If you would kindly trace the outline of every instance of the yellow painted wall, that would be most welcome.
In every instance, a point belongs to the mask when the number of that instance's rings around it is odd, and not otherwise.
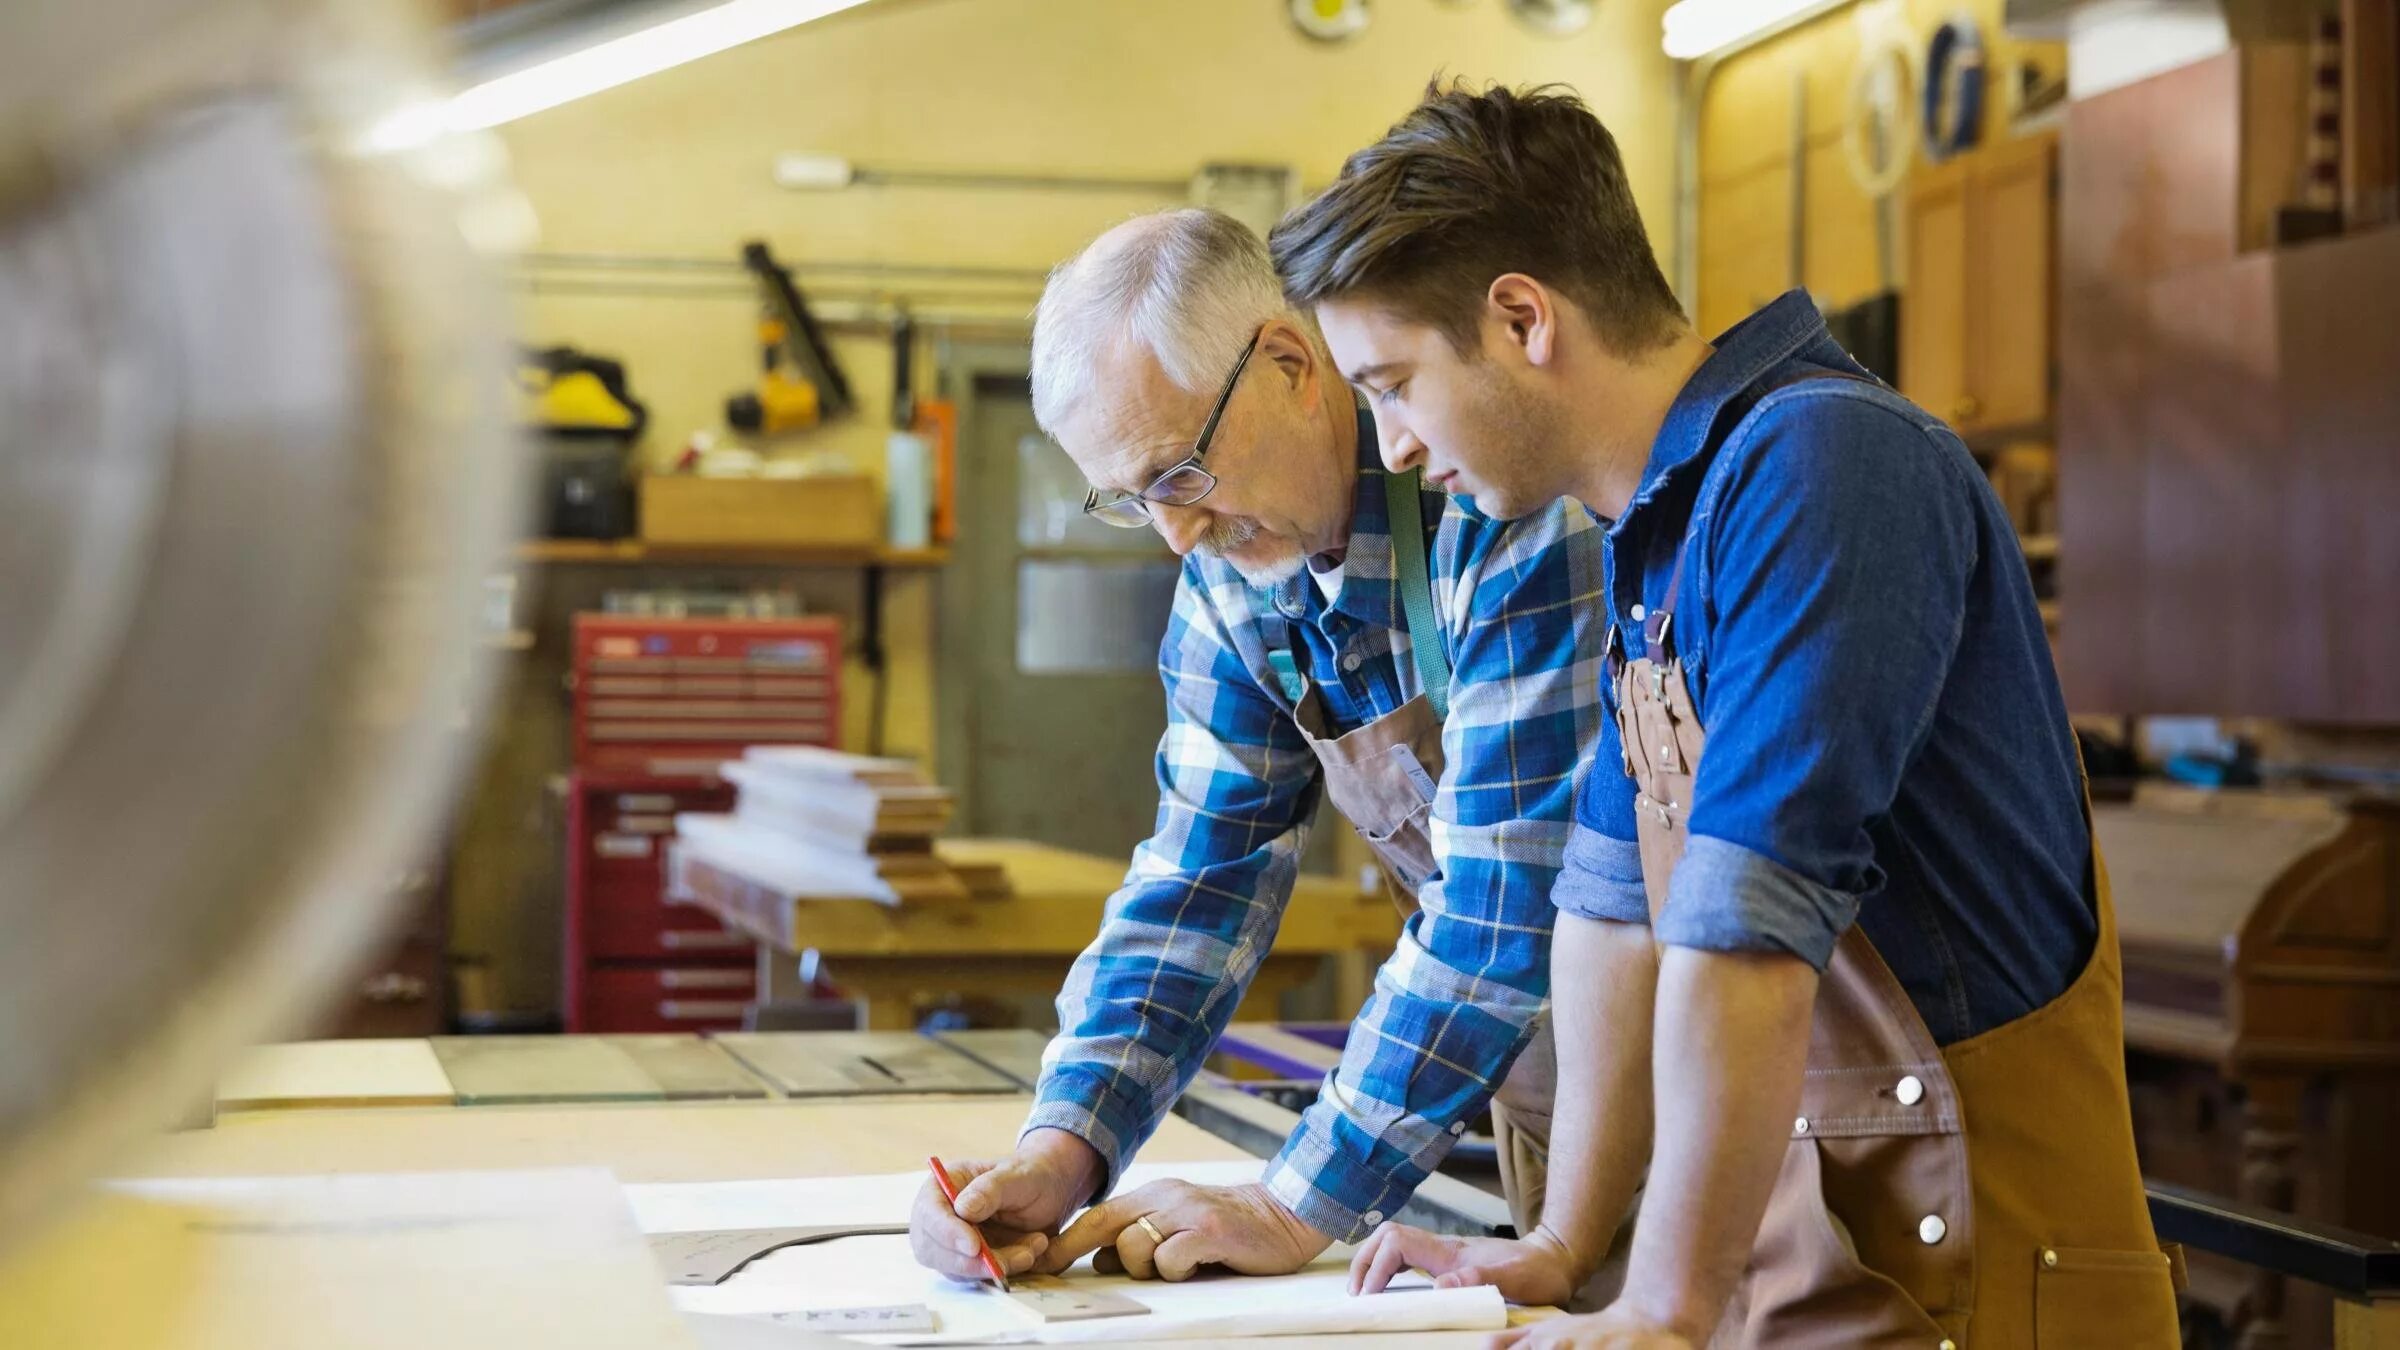
[[[1823,301],[1839,308],[1879,290],[1874,205],[1849,174],[1842,138],[1858,54],[1858,6],[1845,6],[1721,63],[1701,99],[1698,322],[1712,336],[1790,287],[1791,125],[1794,73],[1803,71],[1806,84],[1805,247],[1802,282]],[[2007,135],[2007,105],[1998,88],[2018,55],[2032,60],[2047,74],[2063,79],[2066,60],[2062,44],[2015,42],[2001,28],[2004,0],[1904,0],[1901,6],[1919,47],[1942,22],[1964,11],[1982,27],[1988,70],[1983,141],[1988,144]]]
[[[1619,137],[1638,198],[1656,239],[1671,240],[1672,68],[1658,49],[1660,0],[1610,0],[1583,34],[1557,39],[1525,30],[1494,0],[1380,0],[1368,31],[1339,46],[1307,40],[1285,19],[1281,0],[883,0],[502,128],[518,179],[541,219],[541,250],[731,257],[744,237],[764,237],[786,257],[1048,268],[1117,218],[1170,203],[1152,195],[861,187],[825,194],[778,189],[769,174],[778,154],[821,151],[868,166],[1032,170],[1181,179],[1209,160],[1296,164],[1307,184],[1328,182],[1345,155],[1384,131],[1436,72],[1517,82],[1564,82],[1578,88]],[[534,297],[526,308],[526,329],[541,339],[572,340],[625,356],[670,448],[695,426],[715,425],[720,399],[747,377],[755,358],[743,301]],[[889,367],[878,344],[861,338],[842,350],[870,408],[885,406]],[[881,430],[870,423],[828,437],[874,459]],[[1025,313],[1030,292],[1003,308]]]
[[[1182,179],[1209,160],[1292,164],[1315,186],[1410,107],[1431,75],[1574,85],[1617,134],[1644,217],[1662,247],[1672,239],[1673,69],[1658,48],[1662,0],[1607,0],[1586,32],[1562,39],[1526,31],[1494,0],[1376,0],[1372,28],[1344,45],[1320,45],[1294,31],[1279,0],[882,0],[502,128],[515,175],[540,219],[539,251],[733,259],[743,239],[764,237],[785,259],[929,263],[1046,269],[1113,221],[1172,202],[1153,195],[860,187],[837,193],[796,193],[773,185],[774,159],[792,151],[840,155],[868,167],[1048,171]],[[559,897],[554,816],[542,800],[541,781],[564,765],[559,650],[568,607],[595,600],[602,577],[561,574],[538,623],[544,648],[523,662],[503,703],[505,722],[465,816],[455,875],[455,949],[482,965],[468,1009],[541,1009],[554,998]],[[650,457],[670,456],[696,427],[719,428],[721,400],[753,377],[755,299],[737,290],[712,298],[566,294],[520,292],[523,335],[621,358],[653,415]],[[885,623],[893,664],[884,744],[893,752],[932,755],[936,675],[932,578],[919,573],[893,580]],[[830,447],[879,472],[892,373],[886,341],[862,335],[837,341],[863,410],[855,422],[787,442],[786,449]],[[846,742],[867,744],[868,675],[854,661],[846,675]],[[835,573],[806,574],[810,599],[856,619],[855,585]],[[694,574],[617,569],[605,585],[693,585]],[[1030,310],[1038,277],[980,307],[1019,319]],[[954,299],[918,295],[923,308],[969,308]]]

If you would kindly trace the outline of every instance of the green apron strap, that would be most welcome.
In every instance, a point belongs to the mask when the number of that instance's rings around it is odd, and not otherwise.
[[[1421,510],[1420,471],[1414,469],[1403,475],[1383,474],[1396,583],[1399,589],[1414,659],[1423,689],[1436,718],[1446,720],[1451,669],[1441,640],[1433,603]]]
[[[1280,687],[1286,698],[1296,706],[1305,696],[1307,687],[1298,670],[1294,656],[1290,650],[1278,648],[1267,652],[1267,660],[1277,677]]]

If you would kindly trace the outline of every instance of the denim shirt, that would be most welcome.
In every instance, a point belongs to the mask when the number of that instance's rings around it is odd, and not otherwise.
[[[1806,378],[1813,373],[1866,375],[1831,339],[1806,294],[1791,292],[1727,332],[1669,410],[1629,509],[1605,533],[1602,568],[1611,624],[1638,644],[1643,615],[1665,597],[1680,545],[1687,553],[1671,630],[1707,739],[1693,791],[1688,849],[1671,882],[1657,937],[1664,943],[1713,951],[1790,953],[1823,970],[1843,930],[1858,922],[1943,1045],[2020,1018],[2066,991],[2097,941],[2091,845],[2077,750],[2020,547],[2002,507],[1964,445],[1940,421],[1869,378]],[[1630,781],[1612,716],[1581,789],[1555,905],[1582,917],[1647,923]]]

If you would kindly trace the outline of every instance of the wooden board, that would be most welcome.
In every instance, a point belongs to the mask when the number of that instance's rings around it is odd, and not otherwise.
[[[123,1168],[127,1175],[279,1175],[331,1171],[403,1171],[597,1166],[610,1168],[624,1182],[736,1180],[922,1171],[927,1156],[992,1157],[1012,1146],[1032,1101],[1019,1095],[885,1101],[779,1101],[248,1113],[223,1119],[212,1129],[173,1134]],[[1143,1158],[1161,1163],[1232,1160],[1252,1156],[1178,1117],[1168,1117],[1144,1147]]]
[[[1046,1034],[1028,1029],[974,1029],[931,1033],[934,1039],[975,1059],[1008,1076],[1027,1089],[1036,1087],[1040,1075],[1042,1056],[1050,1040]]]
[[[756,1099],[772,1096],[771,1089],[713,1041],[686,1035],[664,1034],[656,1035],[622,1035],[605,1038],[648,1073],[668,1100],[726,1099],[731,1098]]]
[[[910,1032],[805,1032],[797,1033],[722,1033],[711,1038],[783,1094],[796,1097],[945,1093],[1014,1092],[1020,1086],[1006,1076],[957,1051]]]
[[[444,1106],[456,1101],[456,1090],[429,1043],[419,1038],[300,1042],[264,1046],[245,1051],[220,1078],[214,1103],[220,1112],[307,1107],[402,1106]]]
[[[624,1053],[602,1038],[574,1036],[435,1037],[430,1045],[451,1079],[461,1105],[582,1101],[663,1100],[664,1094],[654,1079]]]

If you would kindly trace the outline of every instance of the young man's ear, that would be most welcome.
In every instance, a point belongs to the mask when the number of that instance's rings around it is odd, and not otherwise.
[[[1487,290],[1487,319],[1498,328],[1506,344],[1519,350],[1530,365],[1547,365],[1556,355],[1559,316],[1556,297],[1538,281],[1521,273],[1507,273],[1495,279]]]

